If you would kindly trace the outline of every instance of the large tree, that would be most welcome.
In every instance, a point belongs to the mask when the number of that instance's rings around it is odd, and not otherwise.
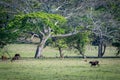
[[[11,26],[16,25],[14,26],[20,26],[22,23],[22,26],[18,28],[21,30],[21,32],[27,32],[31,30],[33,30],[33,28],[29,27],[30,26],[37,26],[37,28],[34,28],[34,29],[35,30],[39,30],[37,31],[41,34],[39,35],[33,32],[29,32],[33,34],[33,36],[35,35],[41,39],[41,43],[45,44],[46,41],[48,37],[52,35],[51,34],[52,33],[54,32],[56,34],[61,32],[63,30],[59,30],[59,29],[56,24],[58,24],[59,26],[60,20],[59,22],[55,20],[56,17],[54,16],[54,20],[50,18],[53,18],[53,15],[44,14],[43,16],[41,12],[40,15],[35,15],[39,13],[35,13],[38,11],[43,11],[47,13],[54,13],[61,14],[65,16],[67,17],[65,18],[69,18],[74,11],[71,10],[75,10],[70,8],[69,8],[71,4],[74,6],[75,6],[74,1],[70,1],[70,2],[65,0],[61,1],[61,0],[56,1],[48,0],[43,1],[45,0],[38,1],[40,0],[25,0],[9,1],[11,0],[6,1],[2,0],[1,2],[0,0],[0,4],[2,4],[4,6],[9,7],[7,8],[11,11],[9,12],[16,13],[20,13],[25,14],[25,16],[21,15],[16,16],[14,21],[9,24]],[[75,34],[79,32],[80,31],[64,35],[61,36],[61,35],[52,36],[53,37],[63,37]],[[35,58],[36,56],[36,58],[40,56],[40,52],[43,50],[39,48],[37,48]],[[43,26],[42,28],[38,29],[38,24],[39,26]],[[54,25],[55,30],[51,30],[51,26],[53,28]],[[69,13],[69,10],[73,12],[70,13],[70,15],[66,15]],[[23,28],[23,26],[26,26],[26,28]],[[69,9],[64,9],[67,7]],[[31,12],[34,12],[34,14],[32,13],[31,15]],[[19,30],[17,29],[16,31],[18,32]],[[47,37],[45,37],[46,35],[48,36]],[[38,47],[41,46],[40,44]],[[50,33],[49,35],[47,35],[49,33]],[[24,9],[23,7],[24,5]],[[27,26],[26,24],[27,22]],[[15,27],[17,28],[19,27]],[[42,39],[41,37],[42,35]],[[26,14],[27,13],[29,14]],[[40,18],[37,18],[38,17]],[[19,23],[21,24],[18,24]],[[31,24],[32,23],[34,24]],[[43,49],[43,46],[42,47]]]
[[[93,27],[92,32],[93,30],[94,37],[96,38],[95,41],[97,41],[98,49],[98,57],[102,57],[104,55],[106,47],[107,42],[108,43],[115,38],[112,34],[117,34],[115,33],[119,32],[119,25],[118,20],[119,18],[116,19],[116,14],[118,14],[117,16],[119,15],[117,11],[119,11],[118,6],[118,2],[119,4],[118,0],[114,1],[111,1],[108,0],[104,1],[99,1],[95,3],[97,4],[91,5],[90,9],[89,13],[90,11],[89,17],[92,21]]]
[[[56,14],[51,14],[42,12],[38,12],[36,13],[32,13],[26,14],[16,15],[14,19],[13,20],[9,25],[12,26],[16,26],[14,27],[18,28],[18,32],[20,30],[22,32],[30,32],[34,34],[32,35],[36,35],[40,40],[39,44],[38,44],[35,56],[35,58],[39,58],[41,55],[43,49],[47,40],[51,37],[53,36],[51,35],[56,35],[61,32],[62,32],[62,29],[58,26],[61,25],[66,21],[64,17],[61,16]]]
[[[84,58],[88,57],[85,55],[85,46],[90,42],[89,35],[90,37],[90,32],[88,31],[84,31],[84,32],[76,34],[77,35],[73,35],[67,38],[66,41],[66,42],[70,49],[71,48],[75,49],[79,52],[80,56],[81,54],[83,58]]]

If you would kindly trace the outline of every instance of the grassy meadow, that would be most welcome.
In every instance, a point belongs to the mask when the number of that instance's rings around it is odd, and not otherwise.
[[[6,46],[4,50],[3,49],[1,53],[0,51],[0,55],[2,55],[2,53],[5,53],[6,57],[7,56],[9,55],[6,55],[5,51],[7,50],[11,56],[11,57],[15,55],[14,54],[18,53],[23,57],[34,57],[37,45],[31,44],[12,44],[7,46]],[[59,52],[57,48],[49,47],[47,47],[43,49],[43,54],[42,55],[46,57],[59,57]],[[97,48],[98,47],[87,45],[85,49],[85,55],[88,56],[92,56],[97,57],[98,54],[96,53],[98,53]],[[64,57],[65,56],[81,56],[76,50],[70,49],[72,50],[69,49],[67,50],[63,50]],[[104,56],[104,57],[107,56],[107,57],[111,56],[115,56],[116,50],[114,47],[109,46],[108,48],[107,46],[106,52]]]
[[[35,52],[36,46],[37,45],[23,44],[13,44],[6,47],[6,48],[12,56],[16,53],[20,53],[22,58],[19,60],[12,62],[9,60],[5,61],[1,61],[0,59],[0,80],[120,80],[120,58],[88,58],[86,63],[83,58],[63,58],[65,59],[58,58],[54,58],[58,56],[59,56],[58,50],[55,48],[46,47],[43,52],[43,54],[46,58],[35,59],[33,57]],[[86,46],[86,55],[91,56],[97,56],[97,49],[94,47],[90,46]],[[115,49],[111,47],[108,47],[106,52],[105,56],[115,56]],[[64,50],[64,55],[67,56],[79,56],[77,52],[75,54],[72,50],[70,51]],[[100,64],[100,66],[92,67],[90,66],[89,61],[91,61],[92,60],[99,60]],[[49,58],[46,57],[51,57]],[[27,57],[29,58],[26,58]]]

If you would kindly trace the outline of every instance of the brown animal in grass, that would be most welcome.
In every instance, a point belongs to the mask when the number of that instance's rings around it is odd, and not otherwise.
[[[89,64],[90,62],[91,66],[97,66],[95,65],[99,66],[99,61],[90,61]]]
[[[20,58],[20,54],[15,54],[15,58],[16,56],[18,60]]]
[[[6,56],[1,56],[2,61],[4,61],[8,59]]]
[[[15,55],[11,60],[11,62],[17,60],[21,59],[20,58],[20,54],[15,54]]]

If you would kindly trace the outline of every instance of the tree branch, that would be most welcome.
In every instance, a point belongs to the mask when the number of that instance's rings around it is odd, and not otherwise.
[[[77,31],[65,34],[56,35],[50,36],[53,37],[59,37],[57,38],[67,37],[78,34],[78,33],[86,31],[87,30],[79,30],[81,31]]]

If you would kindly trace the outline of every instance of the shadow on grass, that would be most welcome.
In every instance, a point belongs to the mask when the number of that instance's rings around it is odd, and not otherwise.
[[[66,56],[63,58],[84,58],[81,56]],[[101,57],[104,58],[120,58],[120,56],[103,56],[105,57]],[[88,56],[85,58],[97,58],[99,57],[93,56]]]
[[[56,57],[41,57],[37,59],[63,59],[66,58],[64,59],[71,58],[82,58],[83,60],[83,57],[81,56],[65,56],[64,58]],[[102,59],[107,58],[105,59],[109,58],[107,59],[112,58],[120,58],[120,56],[105,56],[100,59],[104,58]],[[20,60],[35,59],[34,57],[21,57]],[[91,58],[97,58],[95,59],[99,58],[95,56],[89,56],[85,57],[90,59]],[[11,60],[9,57],[8,60]],[[1,61],[2,61],[1,57],[0,60]]]
[[[56,57],[41,57],[39,58],[37,59],[62,59],[64,58]],[[82,58],[83,60],[83,57],[81,56],[67,56],[63,57],[67,59],[68,58]],[[120,56],[105,56],[100,59],[105,58],[109,58],[107,59],[112,58],[120,58]],[[22,57],[22,59],[36,59],[33,57]],[[96,58],[97,59],[99,57],[93,56],[88,56],[85,58]]]

